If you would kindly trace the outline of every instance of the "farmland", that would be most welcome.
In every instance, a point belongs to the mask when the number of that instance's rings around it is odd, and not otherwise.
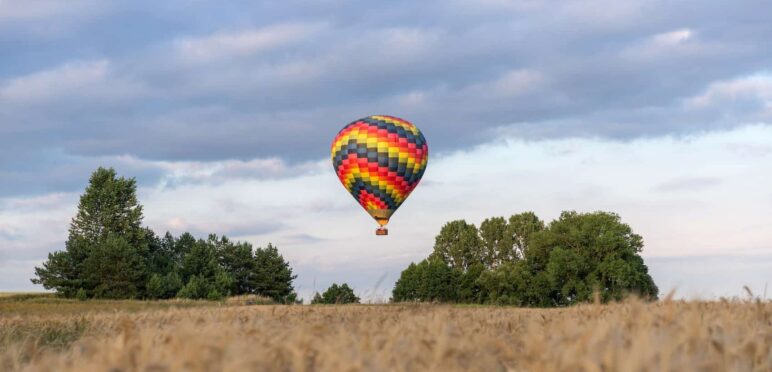
[[[390,305],[249,306],[260,301],[238,299],[221,302],[191,301],[78,301],[28,295],[0,298],[0,370],[114,371],[295,370],[542,370],[553,371],[576,370],[718,370],[767,371],[772,369],[772,303],[755,300],[730,300],[709,302],[663,301],[648,304],[634,299],[606,305],[590,304],[554,309],[424,304]]]

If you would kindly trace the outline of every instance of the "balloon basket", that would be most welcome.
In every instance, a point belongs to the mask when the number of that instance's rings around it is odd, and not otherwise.
[[[376,229],[375,233],[379,236],[383,236],[388,235],[388,229],[384,227],[383,227]]]

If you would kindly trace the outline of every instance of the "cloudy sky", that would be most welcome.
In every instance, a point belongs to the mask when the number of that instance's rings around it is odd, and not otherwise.
[[[68,224],[91,171],[100,166],[112,166],[122,175],[138,178],[146,224],[158,232],[218,233],[259,246],[274,242],[299,274],[296,284],[302,295],[344,280],[369,299],[387,296],[402,267],[427,255],[443,222],[461,218],[479,224],[484,218],[532,210],[548,221],[564,210],[618,212],[645,240],[644,256],[660,289],[685,297],[740,296],[744,284],[760,295],[772,281],[772,25],[769,1],[466,1],[232,1],[227,3],[199,1],[0,0],[0,290],[40,290],[28,280],[49,251],[63,249]],[[387,239],[373,236],[374,223],[338,183],[328,159],[330,142],[342,125],[365,115],[386,113],[402,117],[418,125],[430,144],[431,158],[423,182],[393,218]]]

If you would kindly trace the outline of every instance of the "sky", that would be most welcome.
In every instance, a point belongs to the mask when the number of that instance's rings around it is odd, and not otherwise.
[[[772,4],[766,1],[461,1],[238,1],[224,2],[194,1],[0,0],[0,291],[42,290],[28,281],[49,252],[63,249],[69,224],[91,172],[99,166],[113,167],[123,176],[137,178],[147,226],[159,233],[221,234],[259,246],[276,245],[298,275],[295,286],[304,297],[333,283],[347,282],[366,299],[386,299],[402,268],[427,256],[443,223],[459,218],[478,224],[486,218],[532,210],[548,222],[565,210],[617,212],[645,241],[643,257],[661,291],[689,299],[744,296],[743,285],[763,296],[772,277],[772,107]],[[341,186],[328,159],[331,140],[346,123],[371,114],[390,114],[410,120],[420,128],[430,145],[430,160],[423,181],[392,219],[388,238],[373,236],[374,223]]]

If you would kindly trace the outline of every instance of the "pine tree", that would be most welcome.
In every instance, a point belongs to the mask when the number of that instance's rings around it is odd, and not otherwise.
[[[265,248],[258,248],[255,252],[254,258],[255,262],[254,274],[251,278],[252,282],[251,286],[256,294],[269,297],[278,302],[284,303],[294,290],[292,282],[297,276],[292,274],[292,270],[288,263],[278,252],[277,248],[270,244]]]
[[[147,273],[144,258],[148,256],[147,249],[148,231],[142,228],[142,207],[138,202],[136,195],[136,180],[117,177],[115,170],[100,167],[91,175],[88,186],[80,199],[76,216],[71,221],[68,238],[65,244],[65,250],[49,254],[48,260],[40,267],[35,268],[35,277],[32,282],[54,290],[67,297],[74,297],[80,288],[85,290],[89,297],[102,295],[124,298],[141,295],[144,290],[143,279]],[[108,265],[110,259],[120,259],[119,265],[131,265],[131,271],[125,275],[112,272],[103,280],[101,275],[112,271],[100,265]]]

